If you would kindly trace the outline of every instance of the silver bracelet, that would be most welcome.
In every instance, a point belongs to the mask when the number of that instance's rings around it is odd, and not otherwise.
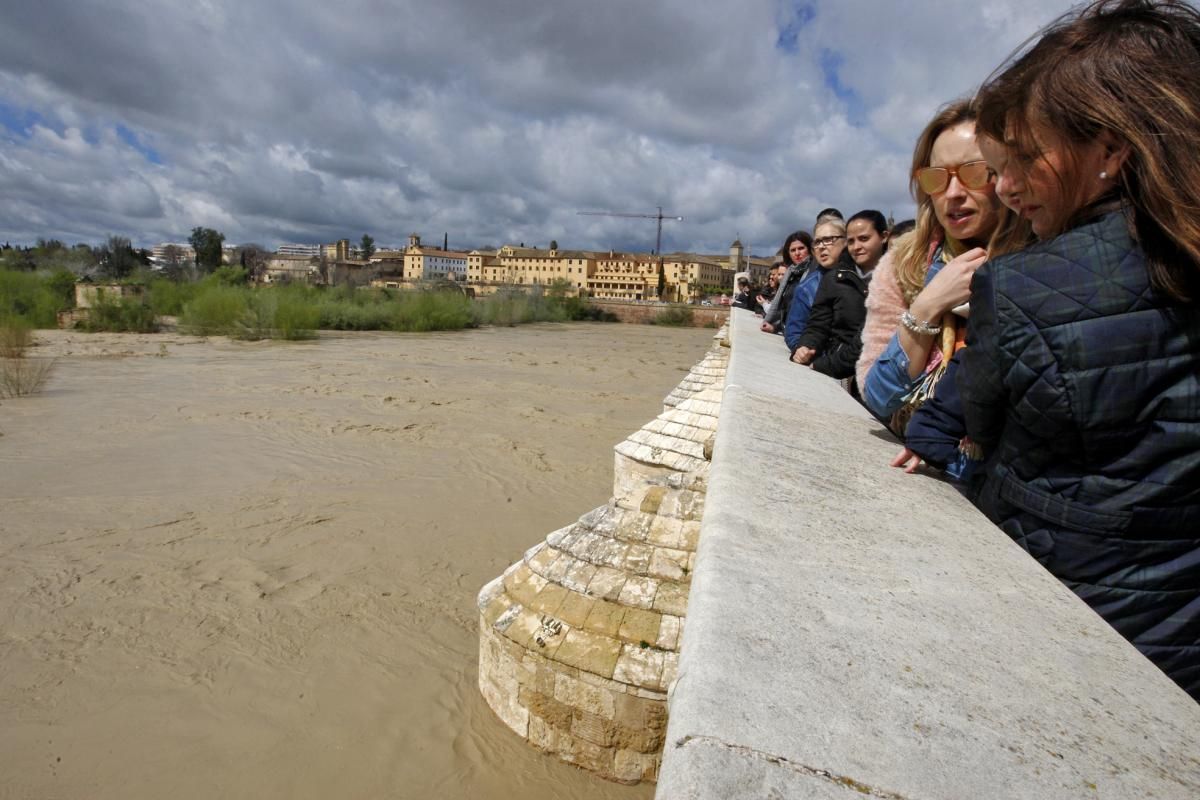
[[[906,310],[901,314],[900,321],[905,328],[918,335],[936,335],[942,331],[942,325],[932,325],[927,322],[917,320],[913,315],[910,310]]]

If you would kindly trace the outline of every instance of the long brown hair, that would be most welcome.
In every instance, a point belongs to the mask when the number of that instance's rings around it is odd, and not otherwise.
[[[931,196],[922,190],[915,176],[918,169],[929,166],[935,142],[942,133],[963,123],[975,122],[977,117],[974,101],[968,98],[956,100],[942,107],[926,126],[919,137],[914,148],[910,173],[910,191],[917,203],[916,223],[913,231],[890,243],[898,283],[907,303],[911,303],[923,287],[932,247],[946,240],[945,231],[936,217]],[[1000,206],[998,213],[999,222],[991,237],[988,248],[991,257],[1023,247],[1029,242],[1028,225],[1005,207]]]
[[[1029,155],[1039,152],[1031,128],[1039,125],[1069,145],[1085,145],[1106,133],[1128,148],[1128,156],[1115,178],[1114,194],[1123,204],[1133,233],[1145,252],[1151,283],[1156,289],[1182,302],[1200,299],[1200,102],[1200,12],[1178,0],[1097,0],[1081,10],[1070,12],[1046,28],[1032,48],[1011,58],[985,84],[977,96],[979,132]],[[1076,163],[1069,156],[1058,178],[1065,194],[1080,184]],[[1091,213],[1092,207],[1065,209],[1057,231],[1068,230]]]

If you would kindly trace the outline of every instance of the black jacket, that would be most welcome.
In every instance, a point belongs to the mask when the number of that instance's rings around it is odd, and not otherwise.
[[[817,355],[811,364],[814,370],[838,379],[854,376],[855,366],[862,349],[861,332],[866,318],[865,301],[870,274],[860,278],[857,268],[840,263],[826,271],[821,280],[806,327],[799,341],[799,346],[817,350]]]
[[[990,454],[976,501],[986,514],[1195,698],[1200,701],[1200,306],[1179,304],[1159,294],[1150,285],[1143,251],[1131,238],[1124,214],[1114,210],[1056,238],[985,264],[973,278],[969,338],[958,377],[968,434]]]

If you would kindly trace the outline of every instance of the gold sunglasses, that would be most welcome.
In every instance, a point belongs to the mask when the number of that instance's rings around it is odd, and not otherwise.
[[[957,177],[963,187],[973,190],[983,189],[992,182],[993,177],[985,160],[975,160],[952,167],[924,167],[916,170],[914,176],[921,190],[928,195],[934,195],[946,191],[952,177]]]

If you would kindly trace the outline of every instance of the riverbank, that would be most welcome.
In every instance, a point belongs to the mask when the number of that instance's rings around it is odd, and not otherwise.
[[[577,518],[580,509],[602,504],[611,492],[612,445],[661,410],[661,399],[707,349],[712,332],[658,327],[540,324],[439,334],[323,334],[311,343],[249,342],[181,336],[38,332],[34,355],[56,357],[56,371],[42,395],[0,402],[4,558],[0,562],[0,795],[19,797],[541,797],[635,798],[649,791],[614,786],[535,752],[497,721],[476,692],[475,590],[527,548],[531,539]]]

